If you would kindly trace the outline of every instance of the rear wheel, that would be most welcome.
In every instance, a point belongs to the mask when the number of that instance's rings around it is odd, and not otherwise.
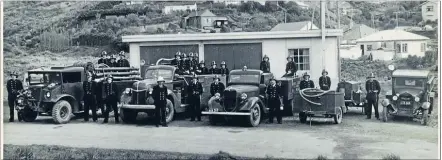
[[[120,113],[120,117],[124,123],[135,123],[136,121],[136,120],[138,113],[136,111],[128,109],[121,109]]]
[[[341,107],[337,107],[336,110],[336,115],[334,115],[333,119],[334,117],[334,122],[335,124],[339,124],[342,123],[343,113],[342,109]]]
[[[52,112],[52,116],[55,123],[60,124],[64,124],[70,121],[72,114],[72,109],[71,105],[68,101],[64,100],[59,100],[53,107]]]
[[[257,104],[255,104],[250,110],[251,115],[248,118],[247,125],[251,127],[256,127],[260,124],[261,118],[261,110],[259,105]]]

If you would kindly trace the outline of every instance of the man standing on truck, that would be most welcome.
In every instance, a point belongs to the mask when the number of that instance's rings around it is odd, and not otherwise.
[[[263,58],[263,60],[260,64],[260,70],[264,72],[265,73],[270,73],[270,67],[269,58],[266,54]]]
[[[218,69],[215,61],[212,61],[212,68],[209,69],[209,74],[219,74],[220,72],[219,71],[219,67]]]
[[[164,82],[165,82],[163,77],[158,77],[158,79],[157,81],[158,85],[154,86],[152,92],[152,96],[154,100],[155,110],[155,121],[156,127],[160,127],[158,126],[161,125],[165,127],[167,127],[166,118],[166,114],[167,94],[167,88],[164,84]]]
[[[194,74],[191,84],[189,84],[187,89],[188,93],[190,110],[191,120],[191,121],[195,121],[195,116],[199,122],[200,120],[201,122],[201,116],[200,101],[200,97],[203,91],[202,85],[199,81],[198,83],[198,77],[195,75]]]
[[[229,70],[226,65],[226,63],[227,62],[223,61],[221,63],[221,68],[219,70],[220,74],[223,74],[221,75],[225,76],[229,74]]]
[[[193,61],[192,59],[193,68],[196,69],[197,68],[199,63],[198,62],[198,53],[193,53]]]
[[[287,56],[287,61],[288,61],[286,65],[286,70],[285,68],[286,74],[282,77],[291,77],[295,75],[297,71],[296,65],[294,61],[293,62],[293,58],[294,57],[290,56],[288,58]]]
[[[208,70],[205,66],[205,64],[203,60],[199,63],[199,67],[196,69],[195,73],[198,75],[203,75],[208,73]]]
[[[270,109],[269,112],[269,123],[273,123],[273,120],[276,115],[276,117],[279,125],[280,124],[282,123],[282,113],[281,113],[283,109],[282,103],[281,88],[280,86],[276,84],[276,80],[275,78],[271,78],[270,81],[270,85],[266,88],[266,92],[268,100],[268,104],[267,104]]]
[[[104,50],[101,54],[101,58],[98,60],[98,64],[107,64],[106,60],[107,61],[108,61],[107,57],[105,56],[107,56],[107,52],[105,51]]]
[[[331,81],[329,75],[328,77],[328,73],[325,69],[322,71],[322,75],[319,79],[319,81],[320,89],[326,91],[330,89]]]
[[[117,66],[120,67],[130,67],[129,61],[126,59],[125,58],[125,52],[123,51],[122,50],[119,54],[119,58],[120,58],[117,62]]]
[[[314,82],[308,78],[310,78],[310,76],[306,71],[303,75],[303,79],[300,83],[300,90],[307,88],[314,88]]]
[[[119,123],[119,117],[117,103],[121,100],[119,99],[117,86],[114,82],[113,84],[113,79],[111,75],[109,75],[106,79],[107,82],[103,84],[104,91],[105,97],[106,109],[104,115],[104,122],[102,123],[108,123],[109,113],[112,108],[114,112],[115,122],[115,123]]]
[[[375,118],[379,120],[378,106],[378,102],[379,94],[381,89],[380,85],[378,81],[373,78],[375,78],[374,73],[370,73],[372,74],[367,78],[370,79],[366,82],[365,86],[367,93],[366,97],[367,103],[365,110],[367,115],[367,119],[371,119],[372,111],[372,107],[374,107],[375,111]]]
[[[110,61],[108,65],[110,67],[118,67],[118,65],[116,61],[116,55],[112,55],[110,59]]]
[[[10,74],[11,78],[11,79],[7,81],[8,100],[9,110],[10,111],[9,122],[14,122],[14,112],[15,102],[19,91],[22,90],[23,90],[23,85],[21,81],[17,79],[18,77],[18,76],[17,72],[13,72]],[[22,118],[18,117],[18,120],[21,121],[21,119]]]
[[[84,94],[83,98],[84,104],[84,121],[89,121],[89,110],[92,110],[92,118],[95,123],[97,121],[96,106],[96,96],[95,92],[96,84],[93,80],[92,82],[92,74],[89,72],[88,71],[87,77],[87,81],[84,81],[83,84],[83,88]]]

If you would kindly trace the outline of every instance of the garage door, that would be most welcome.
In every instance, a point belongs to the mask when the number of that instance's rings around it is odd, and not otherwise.
[[[146,64],[154,64],[161,58],[174,58],[174,56],[179,50],[182,54],[183,52],[187,54],[191,52],[195,53],[198,52],[198,45],[168,45],[166,46],[144,46],[140,47],[140,58],[141,60],[145,60]]]
[[[216,61],[219,67],[222,61],[226,61],[228,69],[240,69],[246,65],[250,69],[258,69],[262,58],[262,47],[261,43],[241,43],[239,44],[208,44],[204,45],[204,58],[206,62],[206,65],[210,65],[211,61]]]

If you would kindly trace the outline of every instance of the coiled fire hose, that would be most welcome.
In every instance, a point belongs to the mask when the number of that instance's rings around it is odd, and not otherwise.
[[[321,103],[317,103],[310,100],[305,97],[314,98],[319,97],[324,95],[330,92],[331,92],[331,90],[325,91],[315,88],[306,88],[299,91],[299,92],[302,98],[306,101],[310,103],[315,105],[319,106],[323,105]],[[308,95],[304,93],[306,91],[318,91],[323,92],[315,95]]]

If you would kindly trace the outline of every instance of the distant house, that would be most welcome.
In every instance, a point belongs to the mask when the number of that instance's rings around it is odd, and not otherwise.
[[[164,6],[163,10],[162,8],[162,13],[167,14],[169,14],[176,11],[196,11],[197,9],[197,5],[196,3],[192,5],[185,5],[169,6]]]
[[[191,27],[201,29],[209,28],[213,28],[216,21],[216,23],[219,23],[221,21],[228,21],[228,19],[226,17],[218,16],[212,13],[210,10],[207,9],[203,11],[195,11],[184,17],[183,16],[182,23],[182,27]]]
[[[359,39],[356,41],[362,52],[361,55],[368,55],[372,54],[374,58],[375,57],[379,57],[379,59],[387,59],[384,57],[401,58],[405,58],[411,55],[415,55],[420,57],[424,56],[427,49],[427,45],[429,38],[419,35],[401,30],[385,30],[383,31],[377,32]]]
[[[217,3],[223,3],[227,6],[228,5],[239,5],[245,2],[247,2],[247,0],[215,0],[212,2]]]
[[[439,10],[438,2],[436,1],[429,1],[422,4],[421,5],[421,12],[423,21],[425,22],[429,20],[434,21],[438,20]]]
[[[272,28],[271,31],[300,31],[311,30],[320,29],[310,21],[303,21],[301,22],[283,23],[281,23]]]
[[[134,5],[143,4],[143,1],[125,1],[124,3],[127,5]]]
[[[356,40],[361,38],[372,34],[376,32],[376,30],[363,24],[358,24],[354,25],[343,33],[343,39],[342,43],[345,44],[356,44]]]

